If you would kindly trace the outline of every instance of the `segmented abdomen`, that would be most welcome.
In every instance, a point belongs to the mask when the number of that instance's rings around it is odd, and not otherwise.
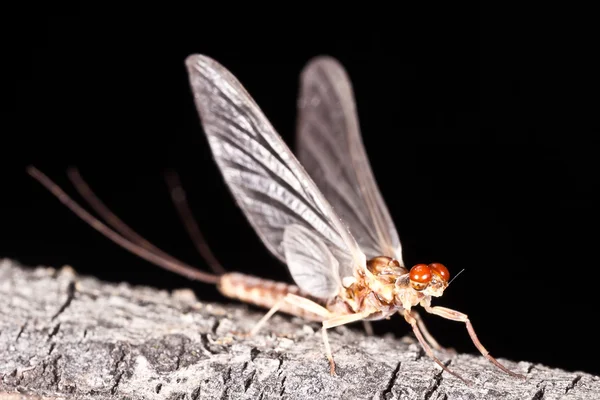
[[[297,286],[256,277],[239,273],[228,273],[223,275],[217,287],[224,296],[269,309],[289,293],[315,301],[315,299],[302,292]],[[313,321],[323,321],[322,317],[290,303],[284,301],[279,311]]]

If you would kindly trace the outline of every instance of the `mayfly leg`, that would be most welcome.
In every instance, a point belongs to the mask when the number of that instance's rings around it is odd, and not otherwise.
[[[289,293],[288,293],[274,304],[264,316],[256,324],[248,334],[248,336],[254,336],[264,325],[281,307],[286,302],[302,309],[306,311],[317,315],[324,319],[331,318],[331,313],[326,308],[306,298]]]
[[[365,330],[366,335],[368,336],[372,336],[374,335],[374,331],[372,325],[370,321],[364,320],[363,322],[363,326]]]
[[[326,356],[330,364],[330,371],[331,375],[336,375],[335,369],[335,365],[327,333],[327,329],[358,321],[363,320],[369,316],[372,312],[362,312],[354,314],[340,315],[334,315],[328,310],[322,306],[306,298],[289,293],[276,302],[266,314],[261,319],[247,335],[250,336],[256,334],[264,325],[281,307],[286,302],[300,308],[308,312],[318,315],[323,318],[322,325],[322,335]]]
[[[190,238],[197,250],[214,272],[221,275],[227,272],[214,255],[207,243],[195,219],[187,201],[187,196],[181,184],[178,174],[173,170],[168,170],[165,174],[165,180],[169,189],[172,200],[182,222],[187,231]]]
[[[434,354],[432,349],[427,342],[419,329],[416,318],[412,314],[410,311],[404,310],[404,316],[405,320],[410,324],[417,339],[428,356],[445,371],[456,377],[460,379],[468,385],[472,387],[473,383],[447,368]]]
[[[326,355],[329,361],[330,365],[330,371],[331,375],[336,375],[335,368],[335,364],[329,342],[328,340],[327,329],[347,324],[358,321],[363,320],[371,314],[370,310],[357,313],[353,314],[338,315],[323,321],[322,334],[326,352]]]
[[[330,364],[331,375],[335,375],[335,365],[332,354],[326,331],[326,322],[334,320],[336,317],[331,318],[332,316],[331,312],[322,306],[310,300],[303,297],[288,293],[288,294],[275,303],[271,308],[261,319],[247,335],[247,336],[251,336],[257,333],[264,325],[280,308],[286,302],[302,309],[320,316],[323,319],[322,336],[324,344],[326,356]]]
[[[495,358],[490,355],[488,350],[481,344],[467,315],[458,311],[438,306],[433,307],[425,307],[425,310],[430,313],[447,319],[465,323],[469,334],[473,342],[482,355],[497,367],[506,373],[514,377],[522,379],[526,379],[526,377],[520,374],[511,371],[498,362]]]
[[[432,348],[439,351],[445,350],[435,339],[430,333],[426,327],[424,322],[422,318],[418,312],[413,309],[411,313],[416,320],[419,329],[422,333],[425,339]]]

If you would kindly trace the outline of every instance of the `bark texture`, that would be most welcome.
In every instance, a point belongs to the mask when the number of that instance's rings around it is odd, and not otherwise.
[[[527,375],[527,381],[519,381],[500,372],[480,356],[439,354],[457,372],[475,382],[472,388],[437,367],[422,351],[413,338],[368,337],[359,330],[342,327],[330,330],[330,340],[338,371],[338,377],[330,377],[318,324],[307,324],[299,319],[277,314],[258,336],[251,338],[237,337],[234,332],[247,332],[263,314],[242,306],[199,302],[190,289],[168,292],[146,287],[104,283],[92,277],[78,276],[70,266],[57,269],[44,267],[26,268],[10,260],[0,260],[0,400],[37,399],[388,399],[600,399],[600,378],[584,373],[562,371],[523,361],[519,363],[502,360],[509,368]]]

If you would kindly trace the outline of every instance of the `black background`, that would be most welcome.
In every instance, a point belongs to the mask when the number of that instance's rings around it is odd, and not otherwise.
[[[2,173],[0,257],[10,257],[28,265],[73,266],[76,270],[105,280],[166,288],[192,287],[203,300],[227,301],[210,286],[192,283],[133,256],[88,227],[25,173],[25,167],[32,163],[74,194],[64,173],[68,166],[78,166],[84,178],[108,205],[132,227],[168,253],[205,268],[188,239],[173,208],[162,175],[166,167],[178,170],[198,221],[216,255],[228,268],[266,277],[289,280],[286,269],[268,253],[236,207],[213,162],[195,110],[183,62],[190,53],[203,53],[216,59],[238,77],[288,144],[293,145],[299,72],[310,58],[324,53],[335,57],[345,66],[353,82],[365,145],[376,177],[398,229],[407,264],[440,261],[454,274],[466,270],[435,303],[468,313],[482,341],[494,356],[537,362],[567,369],[599,373],[597,341],[598,289],[597,129],[598,87],[596,51],[592,25],[583,20],[585,11],[573,19],[559,12],[548,18],[540,10],[482,9],[454,5],[359,11],[360,18],[322,14],[307,4],[301,9],[267,9],[259,18],[234,8],[217,11],[184,7],[171,17],[170,10],[74,10],[69,14],[25,17],[7,29],[11,37],[5,62],[9,96],[17,111],[9,110],[1,135]],[[442,344],[467,352],[475,352],[463,325],[426,316],[430,329]],[[409,334],[409,326],[400,317],[375,325],[377,333]]]

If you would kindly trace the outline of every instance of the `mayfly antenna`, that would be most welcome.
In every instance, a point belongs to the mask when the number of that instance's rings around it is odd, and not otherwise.
[[[459,272],[452,278],[448,284],[448,287],[453,281],[453,280],[457,278],[461,273],[465,271],[464,267],[460,272]]]

